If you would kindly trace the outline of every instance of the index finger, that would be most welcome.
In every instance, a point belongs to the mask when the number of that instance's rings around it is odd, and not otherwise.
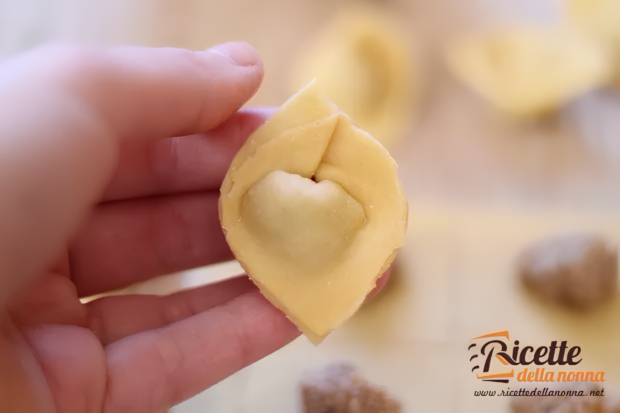
[[[73,234],[91,206],[98,200],[115,168],[120,141],[132,139],[154,139],[203,131],[218,125],[246,102],[259,87],[263,73],[260,58],[250,46],[242,43],[232,43],[201,52],[169,48],[159,49],[136,47],[122,47],[103,49],[73,46],[56,46],[39,49],[8,62],[0,68],[0,280],[3,284],[0,302],[14,289],[19,278],[39,271],[62,250],[65,240]]]

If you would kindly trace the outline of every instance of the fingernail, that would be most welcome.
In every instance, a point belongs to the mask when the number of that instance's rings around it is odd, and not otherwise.
[[[262,64],[261,58],[256,50],[246,42],[228,42],[214,46],[208,50],[213,53],[223,56],[231,60],[235,65],[248,67],[249,66],[257,66]]]

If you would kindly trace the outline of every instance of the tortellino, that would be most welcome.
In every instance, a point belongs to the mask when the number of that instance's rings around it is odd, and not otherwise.
[[[263,125],[252,134],[234,159],[222,185],[220,201],[220,220],[228,242],[237,259],[268,300],[283,311],[314,343],[318,343],[357,310],[374,286],[377,279],[390,265],[405,237],[408,209],[405,194],[396,173],[396,164],[385,149],[368,134],[354,127],[348,117],[332,104],[318,97],[314,82],[294,96]]]
[[[448,51],[448,60],[451,68],[458,78],[507,114],[520,118],[526,118],[547,114],[582,94],[606,84],[610,80],[612,65],[608,51],[598,43],[574,31],[562,29],[523,27],[464,39],[454,44]]]
[[[413,116],[414,103],[421,85],[419,64],[414,66],[410,47],[405,40],[405,36],[396,29],[393,21],[377,9],[354,8],[347,9],[330,23],[312,45],[299,59],[293,73],[294,90],[316,78],[320,92],[349,115],[354,122],[383,144],[390,144],[402,135],[409,121]]]
[[[617,46],[620,41],[620,1],[616,0],[567,0],[567,5],[571,20],[579,26],[602,38],[602,39],[615,42]]]

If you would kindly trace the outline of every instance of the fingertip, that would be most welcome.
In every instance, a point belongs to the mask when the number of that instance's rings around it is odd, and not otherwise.
[[[263,64],[259,54],[251,45],[245,42],[226,42],[228,43],[218,44],[205,51],[226,57],[234,64],[238,66],[249,67],[256,67],[263,71]]]
[[[376,280],[375,286],[367,296],[364,302],[368,302],[378,295],[385,286],[389,280],[391,272],[392,266],[391,264],[386,271]]]

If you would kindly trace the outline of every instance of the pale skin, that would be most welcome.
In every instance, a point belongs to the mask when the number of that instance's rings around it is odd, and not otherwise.
[[[83,304],[78,298],[117,289],[161,275],[233,258],[221,231],[217,211],[218,190],[232,158],[252,131],[273,112],[268,109],[238,110],[257,90],[263,78],[263,65],[257,53],[246,43],[227,43],[202,52],[134,47],[96,48],[72,46],[47,46],[5,62],[0,67],[0,412],[98,412],[163,412],[297,338],[300,333],[287,318],[264,299],[246,276],[168,296],[110,296]]]

